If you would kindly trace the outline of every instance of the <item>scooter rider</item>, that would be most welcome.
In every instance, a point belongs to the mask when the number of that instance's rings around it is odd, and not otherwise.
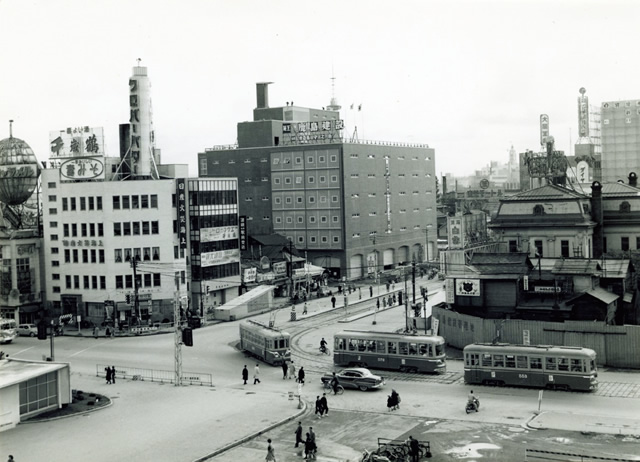
[[[475,394],[474,396],[473,390],[470,390],[468,397],[468,405],[473,406],[474,409],[476,409],[478,405],[479,401]]]
[[[322,352],[326,352],[326,346],[327,342],[325,341],[324,337],[323,337],[320,342],[320,349]]]

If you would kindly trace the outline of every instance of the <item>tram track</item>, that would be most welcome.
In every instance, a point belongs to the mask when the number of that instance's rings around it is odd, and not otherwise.
[[[286,328],[291,335],[291,346],[292,356],[297,366],[304,365],[306,373],[322,375],[327,372],[337,371],[342,368],[334,365],[332,355],[324,355],[318,352],[318,346],[309,344],[304,342],[304,336],[320,328],[332,325],[345,316],[343,312],[338,313],[334,310],[317,315],[311,318],[296,322],[296,325]],[[383,376],[387,382],[413,382],[464,385],[464,372],[453,371],[442,374],[427,374],[375,369],[376,373]],[[620,382],[600,382],[598,389],[588,394],[605,397],[632,398],[640,399],[640,384]],[[350,307],[349,315],[354,316],[372,308],[364,303],[359,309],[357,304]],[[567,391],[571,393],[585,393],[580,391]]]

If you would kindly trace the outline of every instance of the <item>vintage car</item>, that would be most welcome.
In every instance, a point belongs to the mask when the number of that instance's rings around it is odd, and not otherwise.
[[[367,368],[348,368],[336,373],[340,385],[345,389],[350,388],[357,389],[364,391],[371,389],[377,389],[383,387],[385,383],[384,378],[380,376],[372,374]],[[325,373],[321,378],[322,383],[325,384],[329,383],[332,379],[333,375],[332,373]]]

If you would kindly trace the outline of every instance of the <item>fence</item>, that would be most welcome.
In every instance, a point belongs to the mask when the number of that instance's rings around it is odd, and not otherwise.
[[[531,449],[526,448],[525,451],[525,461],[546,462],[565,462],[569,461],[574,462],[613,461],[620,462],[632,462],[638,459],[631,459],[610,457],[592,456],[570,453]]]
[[[634,353],[640,350],[640,326],[633,325],[613,326],[603,322],[575,321],[555,322],[512,319],[487,319],[459,313],[439,306],[433,306],[433,317],[439,320],[438,334],[444,337],[449,345],[461,349],[474,342],[489,343],[495,341],[507,343],[524,344],[526,337],[531,345],[554,345],[577,346],[591,348],[596,352],[598,364],[613,367],[640,369],[640,356]]]
[[[175,383],[175,371],[146,369],[124,366],[115,366],[100,364],[96,364],[96,377],[106,377],[106,367],[114,367],[116,372],[116,379],[129,379],[135,381],[147,381],[165,383]],[[182,385],[190,385],[213,386],[211,374],[195,372],[188,372],[182,371]]]

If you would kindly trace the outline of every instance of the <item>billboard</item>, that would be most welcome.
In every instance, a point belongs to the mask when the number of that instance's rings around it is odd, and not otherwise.
[[[81,126],[79,127],[70,127],[63,130],[51,131],[49,135],[51,156],[53,158],[76,157],[84,157],[88,156],[95,157],[105,157],[104,144],[104,136],[102,127],[95,127]]]
[[[449,248],[452,249],[458,249],[463,248],[465,244],[464,239],[464,234],[462,231],[462,217],[448,217],[448,226]]]
[[[480,296],[480,279],[456,279],[455,284],[455,294],[459,296]]]
[[[540,144],[543,145],[546,143],[546,139],[549,135],[549,116],[546,114],[541,114],[540,117]]]
[[[589,137],[589,110],[588,97],[586,97],[583,91],[585,89],[581,89],[581,95],[578,99],[578,109],[579,127],[579,131],[580,137]]]
[[[226,250],[203,253],[200,255],[201,259],[201,267],[205,267],[221,265],[240,261],[240,253],[239,249],[230,249]]]
[[[104,157],[71,157],[61,162],[59,169],[61,181],[68,180],[104,180],[105,176],[105,166]]]
[[[178,233],[180,249],[187,249],[187,222],[186,201],[185,178],[181,178],[176,180],[177,213],[178,223]]]
[[[305,144],[328,143],[337,142],[341,140],[340,131],[344,129],[344,122],[341,118],[337,120],[328,120],[304,122],[282,123],[282,134],[283,144]]]
[[[238,239],[238,227],[234,226],[222,226],[224,227],[202,228],[200,231],[200,242],[210,242],[217,241],[234,239]]]

